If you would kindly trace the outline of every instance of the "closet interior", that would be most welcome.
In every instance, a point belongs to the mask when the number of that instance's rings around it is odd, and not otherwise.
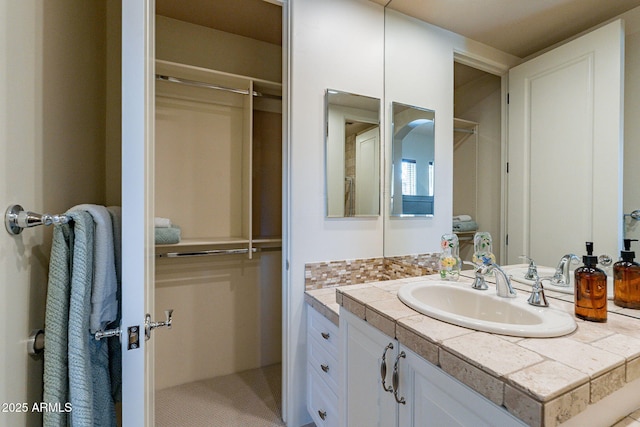
[[[168,219],[181,229],[179,243],[156,244],[155,297],[155,318],[164,319],[164,309],[173,309],[173,328],[154,335],[155,351],[156,425],[280,425],[281,301],[282,146],[281,7],[261,0],[206,1],[157,0],[156,5],[155,198],[155,216]]]
[[[460,255],[462,259],[470,261],[473,254],[473,236],[476,231],[487,231],[493,236],[493,249],[498,261],[500,260],[501,200],[501,191],[503,167],[502,158],[502,110],[501,77],[454,61],[454,81],[453,178],[453,217],[468,216],[477,224],[477,229],[460,224],[458,235],[460,243]]]
[[[454,117],[453,138],[454,161],[453,166],[454,173],[453,184],[455,189],[453,197],[453,211],[454,217],[460,215],[467,215],[477,221],[478,173],[478,135],[479,125],[475,122]],[[473,254],[473,238],[476,231],[473,227],[469,227],[456,232],[459,240],[460,258],[470,260]]]

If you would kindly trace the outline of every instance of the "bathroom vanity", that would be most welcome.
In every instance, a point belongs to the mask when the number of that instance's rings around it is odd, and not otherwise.
[[[640,320],[618,311],[610,313],[608,323],[598,324],[577,320],[577,330],[567,335],[555,338],[523,338],[481,332],[446,323],[418,313],[401,302],[396,294],[402,286],[415,281],[440,280],[438,275],[306,291],[309,316],[319,316],[333,326],[339,317],[340,343],[337,356],[340,372],[337,396],[339,402],[338,415],[317,420],[318,411],[325,412],[321,402],[311,401],[317,381],[309,380],[308,408],[317,425],[368,426],[403,426],[424,425],[425,419],[442,426],[454,420],[461,425],[525,425],[538,426],[579,425],[610,426],[640,406]],[[554,292],[547,292],[551,307],[573,314],[573,304],[556,298]],[[529,294],[530,286],[513,282],[520,294]],[[309,365],[309,378],[323,372]],[[471,278],[462,277],[456,285],[471,284]],[[314,334],[314,328],[308,327],[308,334]],[[491,283],[488,292],[496,292]],[[317,339],[309,336],[308,342]]]

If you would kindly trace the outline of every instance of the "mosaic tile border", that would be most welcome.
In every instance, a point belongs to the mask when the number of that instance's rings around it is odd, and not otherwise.
[[[433,274],[437,271],[439,253],[422,254],[384,258],[385,257],[310,263],[305,264],[305,290],[310,290],[365,283],[375,281],[382,281]]]
[[[389,279],[385,271],[384,258],[379,258],[362,259],[309,263],[305,264],[305,289],[309,290],[341,286],[345,285],[358,284],[373,281],[383,281]]]

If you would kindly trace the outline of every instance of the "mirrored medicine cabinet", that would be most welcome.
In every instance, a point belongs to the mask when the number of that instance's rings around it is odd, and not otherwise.
[[[333,218],[379,216],[380,209],[380,99],[356,94],[327,89],[325,95],[326,139],[325,144],[326,165],[325,165],[327,197],[326,204],[327,208],[326,215]]]
[[[435,111],[394,102],[392,106],[391,189],[391,199],[390,214],[395,217],[418,216],[434,216],[435,139],[434,135]]]

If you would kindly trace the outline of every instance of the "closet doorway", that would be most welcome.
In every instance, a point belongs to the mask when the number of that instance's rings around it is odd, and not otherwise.
[[[282,294],[281,290],[282,178],[282,6],[261,0],[156,0],[155,45],[156,70],[155,131],[155,212],[156,220],[155,319],[165,319],[164,309],[174,309],[172,330],[158,330],[153,337],[155,348],[155,421],[157,426],[281,426]]]
[[[503,174],[502,149],[502,114],[501,77],[458,62],[454,62],[454,122],[453,141],[454,145],[453,190],[453,202],[454,232],[458,235],[460,243],[460,255],[463,260],[470,261],[473,254],[473,236],[476,231],[488,231],[493,239],[493,249],[496,259],[500,262],[501,245],[499,240],[501,235],[502,187]]]

